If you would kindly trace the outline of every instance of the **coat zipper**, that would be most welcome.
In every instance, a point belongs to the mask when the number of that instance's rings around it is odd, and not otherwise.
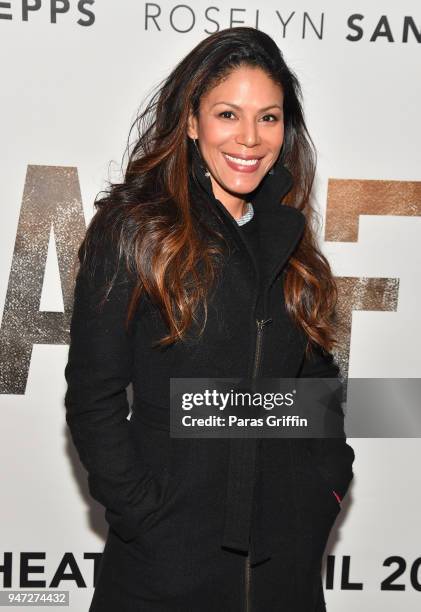
[[[245,564],[245,612],[250,612],[250,567],[249,552],[246,557]]]
[[[252,375],[253,380],[257,377],[261,360],[262,350],[263,329],[268,323],[272,322],[272,318],[265,319],[256,319],[257,331],[256,340],[255,354]],[[250,603],[250,587],[251,577],[250,558],[248,553],[245,560],[245,612],[251,612]]]
[[[265,319],[256,319],[257,329],[256,344],[254,364],[252,378],[256,378],[258,373],[259,366],[261,358],[261,350],[263,333],[263,329],[266,324],[272,322],[272,318]]]

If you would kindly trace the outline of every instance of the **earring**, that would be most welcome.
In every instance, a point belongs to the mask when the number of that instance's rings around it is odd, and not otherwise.
[[[204,173],[206,177],[210,177],[210,173],[205,164],[203,158],[197,145],[197,139],[193,139],[194,144],[201,160],[202,162],[203,168],[204,166],[205,171]]]

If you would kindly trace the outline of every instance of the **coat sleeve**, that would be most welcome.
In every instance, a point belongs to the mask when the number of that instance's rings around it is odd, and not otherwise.
[[[79,457],[87,472],[90,495],[105,507],[105,519],[123,540],[127,541],[135,537],[142,521],[159,507],[163,493],[161,484],[142,462],[133,445],[129,431],[130,424],[127,418],[129,410],[126,388],[132,380],[133,353],[129,334],[125,330],[124,324],[130,285],[120,263],[120,271],[108,246],[93,278],[89,277],[80,267],[76,280],[70,330],[70,342],[65,375],[67,386],[65,397],[66,421]],[[118,271],[115,283],[102,308],[98,308],[98,300],[103,294],[104,282],[116,271],[116,265]]]
[[[333,408],[336,413],[342,415],[341,437],[311,438],[307,439],[309,452],[316,460],[327,480],[331,483],[334,490],[343,499],[353,478],[353,471],[352,467],[355,457],[354,449],[346,441],[346,435],[344,429],[344,414],[338,393],[334,392],[330,401],[337,403]],[[332,354],[317,345],[309,357],[305,357],[298,375],[300,377],[325,378],[339,378],[340,370]]]

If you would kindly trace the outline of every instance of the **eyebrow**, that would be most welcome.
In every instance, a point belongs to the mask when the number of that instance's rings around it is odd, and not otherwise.
[[[225,101],[219,101],[212,105],[211,108],[212,108],[217,105],[222,104],[228,105],[240,110],[242,108],[238,105]],[[279,110],[283,110],[281,106],[277,104],[273,104],[263,108],[259,110],[261,111],[265,111],[275,107],[281,109]]]

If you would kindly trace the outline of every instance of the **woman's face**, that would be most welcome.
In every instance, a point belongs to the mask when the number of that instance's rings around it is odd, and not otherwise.
[[[210,173],[214,195],[225,204],[241,197],[255,189],[277,160],[284,138],[283,105],[283,92],[280,86],[274,83],[260,68],[250,67],[241,67],[234,70],[226,79],[204,95],[201,100],[198,120],[190,114],[188,133],[190,138],[198,138],[198,146]]]

